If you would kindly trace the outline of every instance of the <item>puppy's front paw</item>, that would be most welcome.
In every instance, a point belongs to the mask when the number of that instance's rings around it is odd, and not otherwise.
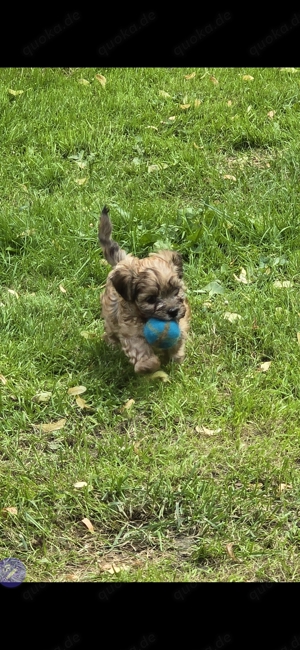
[[[185,358],[185,353],[183,352],[178,352],[169,358],[171,358],[171,361],[178,363],[183,363],[183,362]]]
[[[155,356],[151,356],[153,357],[146,358],[139,361],[135,364],[134,369],[136,373],[140,373],[153,372],[157,371],[160,367],[161,364],[159,359]]]

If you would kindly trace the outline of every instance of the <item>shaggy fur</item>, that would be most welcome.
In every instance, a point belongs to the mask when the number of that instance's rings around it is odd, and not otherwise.
[[[108,213],[108,209],[104,206],[99,223],[99,240],[106,259],[113,268],[108,276],[105,290],[101,297],[102,313],[105,323],[105,340],[113,344],[120,343],[123,350],[138,373],[157,371],[161,363],[158,355],[162,355],[161,351],[148,344],[143,334],[143,326],[150,317],[166,321],[175,320],[179,323],[181,331],[181,337],[175,346],[164,352],[167,358],[179,362],[184,361],[184,348],[189,326],[190,309],[185,296],[182,278],[182,259],[179,253],[167,250],[163,250],[144,259],[140,259],[128,254],[111,238],[112,226]]]

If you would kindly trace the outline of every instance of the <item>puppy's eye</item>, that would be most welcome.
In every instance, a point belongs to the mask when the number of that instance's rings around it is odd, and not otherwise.
[[[154,304],[156,302],[157,298],[157,296],[155,295],[151,295],[153,296],[149,296],[146,300],[146,302],[150,304]]]
[[[179,292],[179,288],[176,288],[173,293],[174,293],[175,296],[177,296]]]

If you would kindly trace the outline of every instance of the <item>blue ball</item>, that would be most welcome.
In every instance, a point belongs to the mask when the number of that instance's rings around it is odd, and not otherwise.
[[[180,327],[177,322],[173,320],[169,321],[164,321],[153,318],[150,318],[146,323],[144,327],[144,335],[147,341],[151,345],[155,345],[162,349],[167,349],[173,347],[178,341],[181,335]]]

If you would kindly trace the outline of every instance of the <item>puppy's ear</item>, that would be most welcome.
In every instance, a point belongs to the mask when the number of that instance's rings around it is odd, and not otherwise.
[[[175,251],[165,250],[166,249],[158,251],[157,255],[163,259],[169,264],[174,267],[174,269],[176,273],[180,279],[183,277],[183,265],[182,258],[181,254]]]
[[[180,253],[173,251],[172,252],[172,261],[175,267],[177,274],[180,279],[183,277],[183,265],[182,256]]]
[[[135,297],[135,293],[137,277],[133,270],[125,267],[126,268],[118,268],[110,274],[110,279],[115,289],[120,295],[123,299],[129,302],[134,301]]]

